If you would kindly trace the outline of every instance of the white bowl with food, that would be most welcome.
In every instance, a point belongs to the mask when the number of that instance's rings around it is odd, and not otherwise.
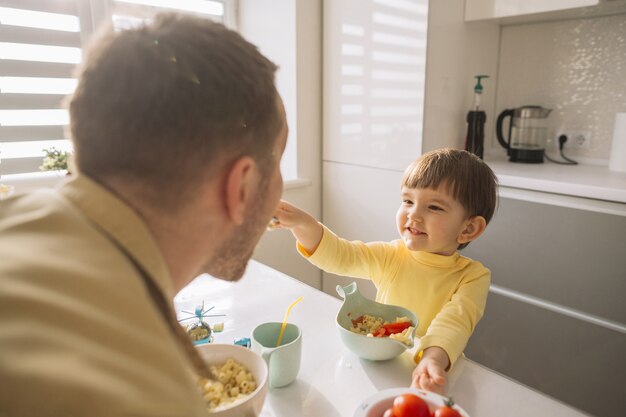
[[[384,304],[367,299],[359,293],[356,283],[354,282],[344,287],[339,286],[335,288],[344,301],[336,317],[336,322],[342,342],[348,349],[361,358],[376,361],[391,359],[401,354],[406,350],[414,346],[415,330],[418,324],[418,319],[414,313],[404,307]],[[400,325],[401,331],[390,330]],[[378,333],[383,330],[383,334]]]
[[[221,344],[212,344],[197,345],[198,351],[209,367],[215,377],[212,381],[203,378],[199,380],[200,389],[207,403],[207,407],[211,415],[222,417],[255,416],[259,415],[263,406],[268,390],[268,369],[264,360],[256,353],[246,348],[237,345]]]
[[[391,388],[380,391],[372,395],[363,401],[354,413],[354,417],[384,417],[386,411],[393,408],[395,399],[402,396],[405,397],[399,406],[396,414],[391,415],[398,417],[416,416],[417,417],[435,415],[436,410],[447,408],[446,404],[450,399],[435,393],[412,388]],[[466,417],[470,417],[468,413],[455,403],[443,415]],[[420,399],[424,403],[419,403]],[[416,401],[413,396],[418,398]],[[414,400],[413,404],[410,400]]]

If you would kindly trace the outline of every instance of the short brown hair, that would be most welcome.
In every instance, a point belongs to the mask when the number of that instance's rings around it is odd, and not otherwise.
[[[483,216],[488,224],[497,208],[497,178],[489,166],[475,155],[467,151],[449,148],[442,148],[424,154],[410,165],[405,171],[402,181],[402,185],[412,189],[419,188],[436,188],[443,184],[455,200],[459,201],[466,211],[467,217]],[[459,246],[459,250],[468,245],[464,244]]]
[[[209,167],[219,169],[232,158],[249,155],[267,169],[272,158],[271,154],[283,120],[274,78],[277,67],[237,33],[220,24],[202,18],[168,13],[157,16],[153,22],[133,29],[116,32],[109,28],[90,48],[80,71],[77,89],[68,102],[71,120],[70,127],[78,170],[96,179],[115,177],[133,180],[146,185],[149,190],[177,194],[173,201],[184,202],[184,194],[193,190]]]

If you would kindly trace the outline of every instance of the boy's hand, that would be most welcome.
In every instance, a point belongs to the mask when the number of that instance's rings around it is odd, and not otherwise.
[[[411,387],[433,392],[444,395],[446,379],[446,369],[450,363],[447,353],[439,347],[433,346],[424,350],[423,355],[419,363],[413,372]]]
[[[270,228],[280,228],[289,229],[305,250],[310,254],[314,253],[322,238],[323,232],[323,227],[317,220],[308,213],[281,199],[275,211],[272,223],[270,223]]]
[[[274,214],[274,219],[275,221],[274,226],[277,228],[291,229],[302,225],[308,223],[316,221],[311,215],[282,199],[278,204]]]

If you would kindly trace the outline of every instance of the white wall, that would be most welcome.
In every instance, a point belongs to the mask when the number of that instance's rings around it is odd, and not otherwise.
[[[287,112],[287,122],[290,129],[287,144],[281,166],[281,170],[285,179],[297,179],[296,156],[297,152],[296,145],[297,126],[296,101],[296,18],[296,2],[292,0],[239,0],[239,8],[237,30],[248,40],[256,45],[262,54],[279,66],[276,76],[276,83]]]
[[[553,109],[548,119],[551,144],[548,148],[555,151],[559,132],[576,131],[584,133],[591,138],[589,149],[567,149],[567,155],[580,162],[607,164],[609,159],[616,112],[626,112],[626,14],[567,20],[530,23],[503,27],[499,59],[499,80],[496,111],[528,104],[536,104]],[[503,154],[503,148],[494,140],[491,145]]]
[[[351,240],[374,241],[389,241],[398,237],[395,221],[395,215],[400,202],[400,183],[402,176],[402,171],[396,170],[385,170],[371,167],[325,161],[323,165],[324,178],[323,183],[323,216],[325,225],[342,237]],[[355,281],[354,277],[342,277],[327,273],[323,273],[322,290],[337,297],[335,287],[339,284],[343,286]],[[365,296],[373,299],[375,295],[375,287],[371,282],[358,279],[356,281],[360,292]]]
[[[321,39],[322,35],[321,0],[298,1],[294,0],[240,0],[240,31],[280,66],[278,84],[286,106],[290,131],[289,145],[297,156],[297,175],[300,180],[295,184],[286,184],[283,198],[309,212],[317,218],[321,218],[321,138],[322,60]],[[317,288],[321,288],[321,272],[298,254],[295,248],[295,242],[290,232],[281,230],[265,233],[254,254],[255,259]]]
[[[481,100],[481,108],[487,112],[487,120],[485,129],[487,141],[495,125],[494,108],[497,80],[497,64],[500,30],[498,24],[480,22],[464,23],[464,2],[457,0],[431,0],[429,12],[425,102],[423,152],[443,147],[463,148],[466,134],[466,114],[473,107],[475,75],[484,74],[491,76],[481,82],[484,88]]]

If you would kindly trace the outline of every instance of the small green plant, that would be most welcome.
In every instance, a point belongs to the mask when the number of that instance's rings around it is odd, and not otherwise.
[[[69,174],[71,174],[69,163],[71,158],[71,152],[67,151],[62,151],[54,147],[43,150],[46,154],[43,160],[43,164],[39,167],[42,171],[65,170]]]

